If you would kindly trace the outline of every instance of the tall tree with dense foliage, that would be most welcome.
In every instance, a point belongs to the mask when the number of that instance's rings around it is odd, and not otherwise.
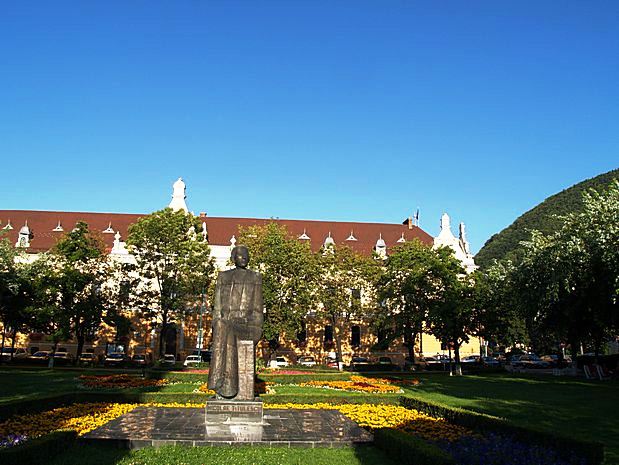
[[[77,341],[77,356],[81,354],[87,337],[96,333],[100,326],[106,313],[106,296],[102,290],[109,277],[110,269],[101,238],[90,231],[86,223],[78,222],[73,230],[62,237],[46,256],[42,258],[39,264],[41,273],[47,274],[46,279],[39,279],[40,308],[44,311],[50,312],[50,322],[55,344],[60,340],[74,336]]]
[[[164,339],[170,324],[181,320],[200,300],[202,292],[210,288],[215,276],[215,265],[207,242],[196,232],[201,226],[198,218],[181,210],[177,211],[167,208],[141,218],[134,224],[130,226],[127,243],[130,252],[135,258],[136,263],[135,270],[142,279],[142,284],[134,290],[140,304],[136,304],[141,311],[143,317],[151,318],[160,324],[160,336],[159,352],[162,356],[166,349]]]
[[[618,329],[619,259],[619,182],[615,181],[603,192],[591,191],[583,195],[583,210],[564,216],[562,226],[552,234],[545,235],[535,231],[530,242],[524,243],[525,249],[523,260],[514,273],[514,287],[520,298],[520,309],[527,317],[532,336],[552,334],[556,341],[569,341],[574,355],[582,342],[588,342],[595,352],[599,352],[604,341]]]
[[[350,327],[351,322],[367,319],[367,315],[376,309],[376,285],[381,273],[381,265],[377,259],[362,255],[345,246],[325,248],[316,255],[319,268],[319,276],[317,290],[320,304],[317,308],[317,315],[329,321],[333,329],[336,346],[337,361],[342,362],[342,337],[346,329]]]
[[[14,348],[16,337],[18,332],[29,328],[34,318],[34,290],[32,276],[33,267],[6,238],[0,238],[0,321],[3,327],[1,343],[1,350],[4,350],[7,333],[11,339],[11,348]]]
[[[437,254],[438,266],[434,271],[438,284],[437,297],[431,300],[426,322],[429,330],[439,340],[453,347],[456,367],[456,374],[461,374],[459,353],[461,345],[469,341],[471,334],[475,332],[474,321],[474,300],[473,296],[474,282],[473,277],[467,276],[460,262],[454,255],[452,250],[448,248],[440,248],[433,251]]]
[[[239,243],[247,246],[250,253],[250,268],[263,274],[263,293],[265,312],[263,333],[266,340],[275,342],[283,334],[294,335],[301,330],[303,322],[309,311],[317,308],[319,301],[317,291],[319,267],[316,258],[312,252],[308,243],[292,237],[284,226],[272,222],[262,226],[252,226],[241,229]]]
[[[429,246],[415,239],[395,248],[386,260],[384,273],[380,281],[378,298],[384,311],[377,312],[377,323],[384,325],[394,325],[395,334],[403,336],[405,343],[408,348],[410,360],[414,363],[415,357],[415,343],[430,309],[436,300],[440,298],[442,287],[441,275],[442,265],[438,253]]]

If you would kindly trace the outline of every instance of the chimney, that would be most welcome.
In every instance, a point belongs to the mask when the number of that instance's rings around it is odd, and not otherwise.
[[[200,212],[199,215],[200,218],[205,218],[207,216],[206,212]]]

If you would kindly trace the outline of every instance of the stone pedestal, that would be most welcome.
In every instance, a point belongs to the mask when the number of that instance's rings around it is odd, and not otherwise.
[[[261,400],[257,399],[250,401],[224,400],[213,399],[206,402],[206,420],[207,426],[210,424],[262,424],[263,420],[263,404]]]
[[[253,341],[241,340],[237,342],[238,356],[238,371],[239,389],[235,400],[240,401],[253,401],[255,395],[254,391],[255,345]]]

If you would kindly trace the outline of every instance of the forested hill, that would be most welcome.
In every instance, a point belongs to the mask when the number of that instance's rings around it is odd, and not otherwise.
[[[554,215],[564,215],[573,211],[580,211],[582,207],[582,192],[591,188],[598,190],[606,188],[613,179],[619,179],[619,169],[617,169],[583,181],[548,198],[538,205],[519,217],[509,226],[489,239],[475,256],[476,263],[483,268],[491,264],[492,258],[501,259],[508,255],[516,255],[520,241],[529,239],[531,230],[535,229],[546,233],[554,230],[559,226],[560,222]]]

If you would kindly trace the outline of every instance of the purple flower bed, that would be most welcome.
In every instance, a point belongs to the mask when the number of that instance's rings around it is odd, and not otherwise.
[[[24,442],[27,440],[27,436],[23,435],[11,434],[1,439],[0,440],[0,448],[3,448],[15,446]]]
[[[442,449],[452,455],[459,465],[586,465],[586,460],[581,457],[567,457],[559,451],[553,448],[525,443],[509,436],[490,433],[483,438],[465,437],[453,442],[443,441],[437,441],[436,444]]]

